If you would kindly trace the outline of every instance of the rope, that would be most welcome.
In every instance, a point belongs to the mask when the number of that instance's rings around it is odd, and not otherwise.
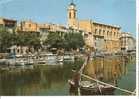
[[[80,75],[80,77],[82,73],[84,68],[87,64],[87,62],[88,58],[86,58],[84,63],[79,71]],[[78,94],[80,97],[80,88],[78,88]],[[81,81],[81,76],[79,82],[80,84]]]
[[[136,93],[136,89],[132,92]],[[134,95],[133,93],[132,95]]]
[[[108,85],[116,89],[120,90],[124,92],[129,93],[133,95],[137,94],[136,93],[128,90],[117,87],[112,85],[98,80],[84,74],[81,74],[81,76],[82,76],[89,79],[100,83],[106,85]],[[75,72],[75,70],[71,70],[74,72]]]

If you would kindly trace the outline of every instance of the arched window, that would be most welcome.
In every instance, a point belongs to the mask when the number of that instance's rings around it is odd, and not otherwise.
[[[107,31],[107,37],[109,35],[109,31]]]
[[[103,30],[103,37],[105,34],[105,30]]]
[[[69,12],[69,17],[71,20],[71,12]]]

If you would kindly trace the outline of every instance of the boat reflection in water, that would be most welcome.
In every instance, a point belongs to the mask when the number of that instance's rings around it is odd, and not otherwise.
[[[23,95],[28,96],[26,95],[48,96],[46,95],[50,96],[65,95],[69,95],[68,83],[67,82],[68,78],[70,78],[72,74],[72,72],[71,70],[77,66],[81,66],[83,62],[84,61],[80,60],[73,63],[74,62],[64,62],[63,65],[58,65],[60,64],[54,65],[42,65],[34,66],[33,69],[28,69],[16,68],[12,70],[9,71],[5,70],[1,70],[0,68],[0,95],[5,96],[10,96]]]
[[[109,57],[105,58],[95,58],[91,61],[89,61],[89,63],[85,67],[83,71],[83,75],[85,75],[89,76],[89,77],[105,83],[109,84],[111,85],[108,85],[96,82],[97,81],[90,80],[87,78],[83,76],[81,76],[81,80],[80,82],[79,89],[75,86],[73,85],[75,85],[74,81],[72,82],[71,80],[70,85],[71,85],[70,92],[71,95],[78,95],[80,89],[80,94],[83,95],[114,95],[116,89],[113,87],[111,86],[119,87],[118,84],[119,83],[121,83],[117,81],[121,79],[120,78],[124,76],[128,73],[127,66],[127,65],[130,60],[129,58],[125,57]],[[75,77],[75,76],[76,75],[72,76]],[[122,87],[121,85],[120,87]],[[127,81],[128,83],[128,80]],[[72,91],[73,90],[75,91]]]

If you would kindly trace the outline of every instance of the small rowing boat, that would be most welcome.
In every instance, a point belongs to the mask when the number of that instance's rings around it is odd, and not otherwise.
[[[111,87],[113,86],[108,85],[104,85],[97,83],[92,83],[89,81],[81,81],[78,87],[76,85],[74,81],[70,80],[69,79],[69,83],[71,88],[69,89],[76,90],[78,88],[80,88],[80,94],[83,95],[113,95],[114,93],[115,88]]]

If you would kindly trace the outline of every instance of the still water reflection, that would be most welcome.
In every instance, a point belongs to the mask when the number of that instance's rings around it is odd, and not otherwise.
[[[69,86],[67,82],[72,76],[72,69],[79,69],[79,68],[83,63],[83,61],[76,61],[75,63],[65,62],[64,65],[46,66],[38,66],[33,69],[23,70],[18,69],[10,71],[0,71],[0,95],[45,95],[49,96],[60,95],[69,95]],[[103,77],[102,81],[103,80],[105,82],[110,82],[115,79],[119,80],[118,81],[118,86],[132,91],[135,89],[136,80],[135,71],[136,71],[135,58],[130,59],[130,61],[126,62],[126,65],[122,57],[112,57],[110,58],[104,58],[106,59],[101,58],[97,58],[90,62],[88,66],[85,67],[84,73],[92,77],[96,76],[99,77]],[[115,93],[116,95],[125,94],[118,90],[116,90]]]
[[[130,91],[134,91],[136,87],[135,88],[136,84],[136,70],[135,57],[131,57],[131,56],[129,57],[114,57],[100,58],[96,58],[92,61],[88,63],[88,64],[85,68],[83,72],[84,74],[88,75],[93,78],[97,78],[97,79],[106,83],[111,84],[116,81],[118,83],[115,85],[123,89],[125,89]],[[126,93],[119,91],[121,90],[117,90],[113,93],[117,95],[123,95],[121,94],[127,95],[130,93]],[[84,78],[83,78],[83,80],[88,80]]]

